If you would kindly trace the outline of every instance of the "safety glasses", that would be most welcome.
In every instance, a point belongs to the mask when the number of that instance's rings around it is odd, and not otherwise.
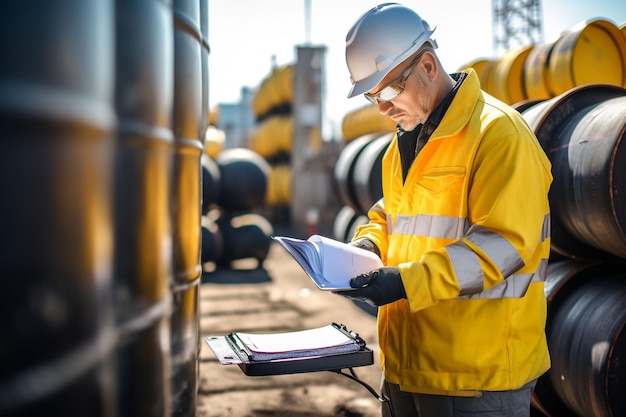
[[[406,80],[407,80],[413,69],[417,64],[426,50],[424,50],[416,56],[408,68],[404,71],[400,77],[378,92],[374,94],[364,93],[365,98],[372,103],[376,104],[380,101],[387,102],[397,98],[405,89]]]

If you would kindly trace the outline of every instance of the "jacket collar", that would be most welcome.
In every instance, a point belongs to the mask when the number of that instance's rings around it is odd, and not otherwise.
[[[404,131],[398,124],[398,137],[412,133],[416,135],[418,134],[422,140],[427,140],[434,132],[441,123],[444,117],[448,112],[450,106],[454,100],[469,74],[469,71],[452,73],[450,76],[455,80],[455,84],[453,88],[437,106],[429,116],[425,123],[419,125],[411,132]]]
[[[481,95],[480,85],[477,73],[472,67],[457,74],[464,74],[462,83],[457,82],[454,91],[458,89],[443,114],[438,125],[439,129],[433,134],[437,137],[444,137],[456,135],[466,126]]]

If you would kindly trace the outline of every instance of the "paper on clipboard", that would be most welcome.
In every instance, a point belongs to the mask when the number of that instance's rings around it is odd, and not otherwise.
[[[343,326],[334,323],[322,327],[291,332],[273,333],[254,333],[234,332],[224,336],[211,336],[206,338],[207,343],[221,364],[237,364],[258,361],[267,361],[333,355],[359,351],[365,346],[365,342],[356,334],[349,331]]]

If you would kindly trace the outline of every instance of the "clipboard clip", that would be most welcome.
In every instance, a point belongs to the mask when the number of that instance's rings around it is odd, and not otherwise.
[[[252,359],[250,354],[237,335],[233,333],[229,333],[231,334],[226,335],[226,340],[230,346],[233,351],[239,356],[242,361],[249,361]]]
[[[345,334],[356,341],[360,348],[360,350],[362,350],[366,347],[366,343],[365,340],[360,337],[359,334],[353,331],[348,329],[344,324],[340,324],[336,323],[333,322],[332,325],[343,333]]]

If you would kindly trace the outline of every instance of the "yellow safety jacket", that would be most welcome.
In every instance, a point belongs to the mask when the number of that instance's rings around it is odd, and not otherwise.
[[[404,183],[396,134],[385,153],[382,163],[383,198],[369,210],[370,222],[358,228],[353,239],[368,238],[379,247],[384,265],[398,266],[408,298],[380,307],[378,315],[378,333],[385,379],[410,392],[455,395],[483,390],[506,390],[518,388],[543,374],[550,366],[545,330],[547,303],[544,292],[550,242],[550,220],[548,192],[552,179],[550,163],[532,131],[518,112],[480,90],[478,77],[472,69],[468,74],[438,126],[411,166]]]

